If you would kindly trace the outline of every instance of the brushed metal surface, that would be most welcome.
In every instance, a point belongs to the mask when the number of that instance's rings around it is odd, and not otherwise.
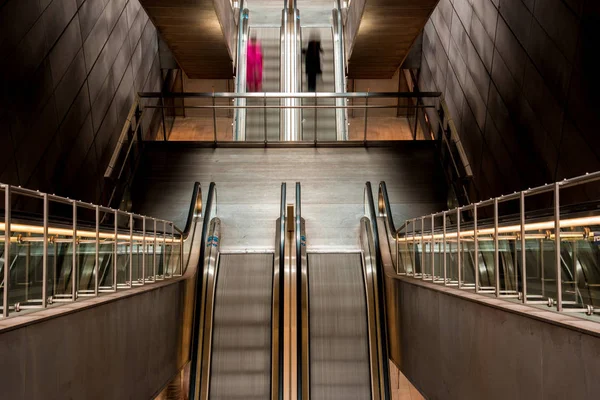
[[[308,253],[309,284],[310,352],[310,395],[312,400],[358,399],[362,400],[371,398],[371,388],[365,291],[360,253],[328,254],[316,254]]]
[[[273,266],[273,254],[221,254],[217,279],[213,323],[210,392],[209,399],[270,399],[271,389],[271,318]]]
[[[386,181],[394,219],[399,225],[406,219],[441,210],[445,207],[446,193],[445,180],[439,167],[433,143],[419,143],[405,142],[389,148],[277,148],[260,149],[218,148],[195,148],[174,144],[148,144],[132,193],[136,212],[178,222],[183,219],[189,203],[189,182],[199,181],[204,187],[213,180],[219,187],[218,209],[226,242],[222,243],[221,251],[237,249],[274,249],[275,226],[273,222],[279,217],[280,197],[280,182],[302,182],[302,217],[306,220],[307,247],[309,251],[323,249],[331,251],[354,250],[360,248],[358,222],[364,214],[363,190],[365,181]],[[293,187],[288,189],[288,198],[294,198]]]

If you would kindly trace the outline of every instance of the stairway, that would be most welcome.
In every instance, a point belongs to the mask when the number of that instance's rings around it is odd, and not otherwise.
[[[263,75],[262,92],[280,92],[280,27],[260,27],[250,26],[250,37],[256,36],[257,40],[262,45],[263,63]],[[280,120],[280,110],[276,108],[270,108],[265,111],[262,108],[252,109],[251,108],[246,110],[246,140],[251,141],[262,141],[265,137],[265,113],[266,111],[266,127],[267,137],[269,141],[279,140]],[[264,106],[264,99],[247,99],[247,106]],[[279,99],[269,99],[267,105],[280,105]],[[250,21],[252,21],[252,12],[250,16]]]
[[[302,42],[303,48],[305,49],[312,34],[321,39],[321,48],[322,46],[321,63],[322,75],[317,78],[317,92],[335,92],[334,58],[332,29],[329,25],[328,27],[306,27],[302,28]],[[322,108],[317,110],[317,125],[316,130],[318,140],[336,140],[335,109],[331,108],[325,109]],[[306,108],[302,110],[302,114],[303,140],[315,140],[315,109]],[[304,57],[302,63],[302,91],[307,93],[308,89],[305,67]],[[335,105],[335,99],[320,99],[316,104],[320,106],[323,105]],[[303,105],[315,105],[315,99],[303,99]]]

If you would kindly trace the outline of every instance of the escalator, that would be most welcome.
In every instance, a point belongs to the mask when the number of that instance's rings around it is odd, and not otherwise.
[[[263,58],[262,85],[262,92],[280,92],[280,27],[258,26],[252,26],[252,18],[250,22],[249,34],[251,38],[256,38],[257,42],[261,45]],[[276,108],[251,108],[246,110],[246,140],[251,141],[262,141],[266,138],[269,141],[274,141],[279,139],[280,133],[280,111]],[[270,99],[266,100],[262,98],[255,99],[251,98],[246,100],[247,106],[255,106],[262,107],[266,104],[270,106],[279,104],[279,99]],[[250,12],[250,19],[254,14]]]
[[[302,392],[312,399],[389,399],[390,395],[385,308],[381,257],[379,251],[377,225],[370,184],[366,183],[365,192],[365,216],[357,224],[360,231],[360,246],[356,251],[338,252],[313,252],[304,245],[309,238],[302,222],[297,223],[298,240],[297,247],[297,270],[301,272],[298,290],[303,294],[302,305],[302,318],[299,324],[305,334],[301,337],[302,361],[298,368],[302,373],[299,379],[302,383]],[[297,205],[298,219],[301,208]]]
[[[372,398],[369,350],[369,338],[366,296],[361,253],[336,254],[332,253],[328,254],[308,253],[309,282],[310,348],[310,398],[315,399],[365,399]]]
[[[235,99],[234,140],[255,142],[284,140],[325,141],[347,140],[347,123],[346,110],[334,108],[345,106],[347,101],[342,98],[314,98],[310,95],[300,98],[283,99],[278,97],[267,96],[263,93],[295,93],[308,91],[304,59],[300,57],[311,39],[319,40],[321,44],[321,72],[317,81],[317,92],[337,93],[345,93],[345,62],[343,58],[343,30],[341,26],[340,10],[333,8],[333,25],[313,24],[300,28],[301,13],[295,8],[295,2],[283,10],[283,17],[280,9],[264,3],[244,1],[241,9],[238,37],[236,91],[245,97]],[[260,46],[262,54],[262,87],[255,93],[248,93],[249,89],[247,82],[252,78],[247,76],[248,45],[254,38]],[[296,133],[288,133],[291,125]],[[293,23],[286,23],[291,18],[295,18]]]
[[[375,231],[371,226],[372,219],[365,217],[356,223],[361,231],[361,246],[350,252],[314,252],[306,250],[306,233],[301,215],[300,186],[296,187],[296,206],[287,204],[283,183],[279,218],[276,223],[275,252],[239,252],[221,251],[221,245],[227,241],[227,235],[222,235],[220,219],[208,213],[203,243],[203,271],[198,282],[201,295],[196,297],[196,319],[191,376],[190,399],[274,399],[278,398],[347,399],[389,399],[389,374],[387,368],[387,348],[381,286]],[[214,185],[211,184],[207,206],[210,211]]]
[[[221,252],[221,243],[228,240],[221,235],[221,220],[212,211],[206,216],[202,243],[204,266],[197,280],[195,320],[196,333],[193,338],[190,395],[191,399],[268,399],[278,393],[279,338],[275,336],[279,331],[279,270],[278,265],[280,246],[276,252]],[[216,186],[211,183],[207,204],[208,210],[216,210]],[[285,217],[278,220],[285,222]]]
[[[272,308],[273,254],[220,254],[215,274],[216,278],[216,286],[214,298],[214,313],[212,319],[212,337],[204,343],[210,343],[210,369],[206,371],[206,376],[210,376],[209,399],[268,399],[271,391],[271,358]]]

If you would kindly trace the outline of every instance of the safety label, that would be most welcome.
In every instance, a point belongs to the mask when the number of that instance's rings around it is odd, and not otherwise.
[[[218,236],[210,236],[207,238],[207,242],[206,247],[217,247],[218,245],[219,240]]]

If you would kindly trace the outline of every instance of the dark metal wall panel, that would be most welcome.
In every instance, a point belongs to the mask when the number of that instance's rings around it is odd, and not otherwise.
[[[2,157],[5,161],[0,163],[0,181],[98,202],[105,167],[125,120],[136,90],[148,87],[154,90],[160,87],[159,65],[155,61],[157,53],[157,41],[156,30],[137,0],[55,0],[34,1],[8,0],[0,8],[0,47],[6,60],[0,66],[0,134],[12,144],[3,146]]]
[[[600,169],[600,137],[592,133],[600,122],[598,92],[600,82],[594,57],[597,40],[597,25],[600,21],[600,6],[595,2],[551,0],[541,2],[501,0],[441,0],[425,27],[421,79],[421,90],[442,90],[474,170],[475,195],[484,198],[578,175]],[[593,193],[587,193],[583,198],[591,198]]]

